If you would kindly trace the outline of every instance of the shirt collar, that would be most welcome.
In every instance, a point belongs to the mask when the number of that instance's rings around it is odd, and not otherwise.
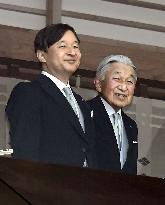
[[[70,87],[69,82],[68,81],[67,85],[54,76],[49,73],[45,71],[43,71],[40,73],[46,76],[52,80],[61,91],[64,87]]]
[[[101,97],[101,99],[107,112],[109,116],[112,116],[115,112],[115,111],[112,107],[108,102],[104,100],[105,99]],[[121,110],[122,109],[118,110],[117,114],[118,112],[121,117],[121,115]]]

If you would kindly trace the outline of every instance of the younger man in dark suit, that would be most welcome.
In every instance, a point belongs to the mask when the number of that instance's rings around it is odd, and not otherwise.
[[[96,134],[96,148],[98,164],[98,168],[105,170],[109,170],[117,172],[123,172],[131,174],[136,174],[137,166],[138,149],[137,148],[137,136],[138,132],[136,123],[122,111],[122,107],[123,108],[131,104],[133,97],[137,77],[135,69],[136,69],[132,62],[128,57],[121,55],[106,56],[101,63],[100,63],[96,72],[95,87],[99,94],[98,96],[88,102],[90,104],[93,115],[93,119],[95,124]]]
[[[60,23],[51,25],[44,28],[37,33],[34,43],[35,51],[38,59],[42,64],[42,71],[39,77],[35,80],[31,82],[24,82],[20,83],[14,88],[12,92],[6,108],[6,112],[10,123],[10,128],[11,146],[13,149],[13,157],[19,159],[23,159],[68,165],[84,167],[94,167],[93,136],[92,122],[89,108],[82,98],[72,90],[69,84],[69,78],[77,69],[80,63],[81,55],[79,45],[80,41],[74,29],[69,25]]]

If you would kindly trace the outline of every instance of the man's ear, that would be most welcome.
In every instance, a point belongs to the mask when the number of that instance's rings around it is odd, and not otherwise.
[[[94,80],[94,86],[95,84],[96,91],[100,93],[102,90],[102,88],[101,81],[97,79]]]
[[[40,50],[38,50],[36,54],[37,58],[38,58],[39,62],[44,63],[46,63],[45,54],[45,52]]]

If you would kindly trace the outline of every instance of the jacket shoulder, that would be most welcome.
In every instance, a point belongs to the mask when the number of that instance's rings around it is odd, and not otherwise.
[[[17,106],[29,105],[34,103],[34,101],[39,101],[39,87],[38,83],[34,82],[20,82],[15,86],[11,92],[10,96],[7,103],[6,110],[7,112],[10,108],[11,110],[13,106]]]
[[[136,121],[134,120],[125,113],[122,111],[122,114],[124,122],[125,123],[128,125],[130,125],[128,126],[132,128],[130,129],[134,132],[134,136],[137,136],[138,134],[138,127]]]
[[[96,103],[100,102],[100,98],[101,97],[97,96],[91,99],[86,101],[88,105],[89,104],[91,106],[96,104]]]
[[[135,120],[134,120],[124,112],[122,110],[122,114],[123,116],[127,121],[128,122],[131,124],[134,124],[132,125],[137,126],[137,124]]]
[[[33,89],[37,89],[39,87],[39,83],[38,85],[37,81],[26,81],[24,82],[20,82],[14,86],[13,90],[11,91],[13,92],[17,92],[26,90],[27,91]]]

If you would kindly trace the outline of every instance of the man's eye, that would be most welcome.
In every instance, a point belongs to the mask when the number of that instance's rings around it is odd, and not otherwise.
[[[79,48],[79,46],[77,45],[72,46],[75,48]]]
[[[118,77],[113,77],[114,80],[120,80],[120,78]]]
[[[62,48],[67,47],[63,44],[59,45],[59,48]]]
[[[131,80],[126,81],[130,84],[134,84],[136,83],[132,80]]]

